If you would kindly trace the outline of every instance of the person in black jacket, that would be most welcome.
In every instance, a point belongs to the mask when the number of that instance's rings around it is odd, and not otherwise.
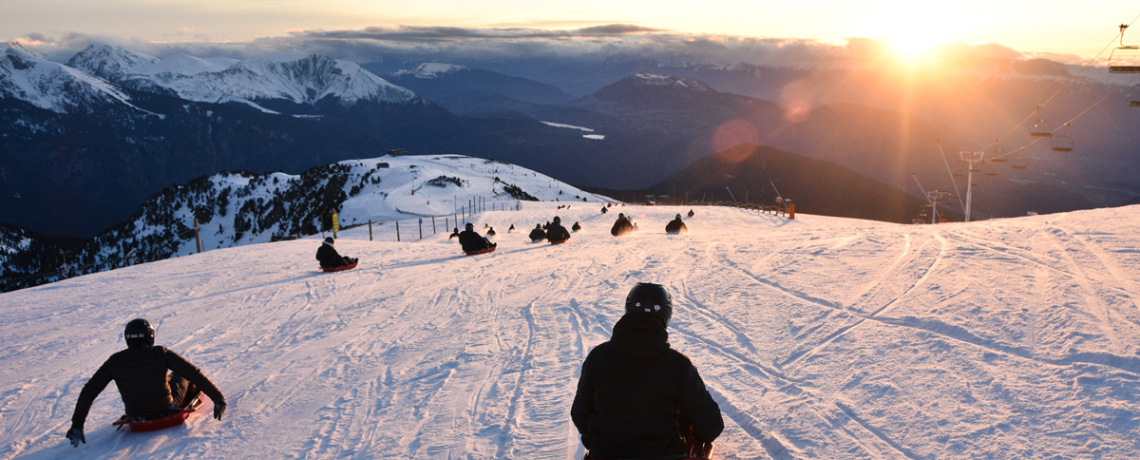
[[[564,242],[570,238],[570,233],[561,224],[560,217],[555,216],[552,222],[546,231],[547,239],[553,244]]]
[[[339,255],[334,246],[334,239],[328,236],[317,251],[316,258],[320,263],[320,268],[333,268],[353,264],[359,260],[355,258],[343,257]]]
[[[666,329],[672,313],[671,297],[663,285],[652,283],[638,283],[627,296],[624,316],[615,324],[611,340],[594,348],[584,361],[571,412],[571,417],[591,458],[595,460],[624,459],[674,459],[684,457],[687,436],[694,436],[696,441],[710,443],[722,433],[724,425],[718,404],[713,400],[696,369],[688,357],[670,348]]]
[[[214,403],[213,417],[220,421],[226,407],[226,402],[221,392],[200,370],[173,351],[160,346],[154,346],[155,329],[147,320],[139,318],[128,322],[123,333],[129,348],[112,355],[97,371],[81,390],[72,418],[72,424],[66,435],[73,446],[78,447],[79,443],[85,443],[83,429],[86,417],[95,399],[111,381],[115,381],[125,407],[126,417],[132,421],[148,421],[176,413],[188,405],[203,391]],[[174,371],[168,376],[167,370]]]
[[[467,223],[464,231],[459,234],[459,241],[464,252],[472,252],[490,248],[496,246],[496,244],[491,242],[487,239],[474,231],[474,227],[472,223]]]
[[[668,235],[669,234],[675,235],[680,234],[687,233],[687,228],[686,224],[682,220],[681,214],[676,214],[675,219],[671,221],[667,224],[665,229]]]
[[[533,243],[537,243],[546,239],[546,233],[543,229],[541,224],[536,224],[535,229],[530,232],[529,237]]]
[[[630,220],[623,213],[619,213],[618,218],[611,229],[611,234],[616,237],[625,235],[634,231],[634,226]]]

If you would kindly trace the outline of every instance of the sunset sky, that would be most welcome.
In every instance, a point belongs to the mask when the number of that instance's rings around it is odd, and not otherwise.
[[[59,40],[70,35],[103,36],[154,42],[245,42],[261,37],[279,37],[302,31],[342,31],[378,27],[417,26],[480,28],[574,29],[609,24],[628,24],[675,33],[810,39],[839,43],[850,37],[888,38],[917,54],[934,42],[996,43],[1024,52],[1093,56],[1116,36],[1118,24],[1133,21],[1140,12],[1140,4],[1123,0],[1039,1],[968,0],[925,2],[886,0],[840,1],[836,0],[772,2],[711,0],[692,2],[585,0],[557,3],[515,0],[447,1],[280,0],[7,0],[0,16],[0,36],[8,40],[28,38]],[[1140,44],[1140,27],[1127,37]]]

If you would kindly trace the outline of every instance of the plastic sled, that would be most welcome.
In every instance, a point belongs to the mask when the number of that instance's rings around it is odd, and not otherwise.
[[[550,244],[554,245],[567,243],[568,239],[565,239],[563,240],[552,240],[551,239]]]
[[[476,255],[489,253],[494,252],[497,247],[498,246],[493,246],[488,248],[474,251],[466,252],[465,251],[465,255],[471,256]]]
[[[200,395],[192,401],[190,405],[175,413],[164,417],[152,420],[135,422],[129,420],[125,414],[119,421],[114,422],[112,425],[120,429],[125,425],[133,432],[145,432],[158,430],[176,426],[183,424],[190,414],[194,412],[203,405]]]
[[[327,268],[321,268],[320,270],[327,273],[343,271],[350,270],[356,268],[359,262],[358,261],[351,264],[337,267]]]

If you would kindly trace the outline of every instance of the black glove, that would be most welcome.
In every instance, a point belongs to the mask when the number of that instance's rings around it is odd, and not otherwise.
[[[227,405],[225,402],[215,402],[213,412],[213,418],[220,421],[226,409]]]
[[[70,442],[73,447],[78,447],[81,442],[85,444],[85,437],[81,426],[73,424],[66,434],[66,437]]]

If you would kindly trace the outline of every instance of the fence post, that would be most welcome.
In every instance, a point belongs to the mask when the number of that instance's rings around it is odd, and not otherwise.
[[[399,220],[395,221],[395,224],[397,236],[397,240],[399,243],[400,239],[400,233],[398,221]]]
[[[373,241],[373,236],[372,221],[370,220],[368,221],[369,231],[369,240],[372,241]]]
[[[436,228],[435,218],[436,217],[432,216],[433,234],[433,235],[437,233]]]
[[[202,250],[200,236],[200,230],[199,223],[197,217],[194,220],[194,228],[196,240],[197,248],[197,253],[201,254]]]
[[[418,222],[419,226],[419,239],[422,240],[423,236],[423,219],[419,218]]]

